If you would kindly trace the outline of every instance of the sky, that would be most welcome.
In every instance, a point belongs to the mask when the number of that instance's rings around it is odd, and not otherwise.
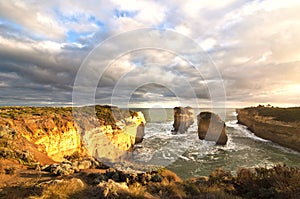
[[[173,107],[178,105],[202,107],[208,107],[214,104],[229,107],[255,106],[259,104],[270,104],[276,106],[300,106],[300,0],[260,0],[254,1],[244,0],[212,0],[208,1],[188,0],[126,0],[122,1],[112,0],[93,0],[81,1],[77,0],[51,1],[25,0],[0,0],[0,105],[66,106],[88,104],[93,101],[98,104],[113,104],[118,106],[145,107]],[[192,62],[196,52],[188,48],[194,45],[199,46],[201,50],[199,63]],[[92,97],[94,100],[78,100]],[[73,88],[77,89],[75,98]],[[92,92],[91,97],[87,91]]]

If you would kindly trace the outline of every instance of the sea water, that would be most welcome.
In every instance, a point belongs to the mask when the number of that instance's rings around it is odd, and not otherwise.
[[[244,126],[237,123],[237,121],[235,109],[226,109],[226,115],[225,119],[226,125],[226,132],[228,136],[228,143],[224,146],[218,146],[213,142],[198,139],[196,116],[202,111],[195,112],[195,121],[185,134],[175,134],[171,132],[173,123],[173,109],[135,109],[144,113],[147,123],[145,129],[145,136],[143,142],[135,146],[133,154],[134,163],[146,166],[151,165],[163,166],[173,171],[178,175],[183,178],[195,177],[199,176],[208,175],[214,170],[218,168],[223,168],[234,172],[241,167],[270,167],[280,163],[290,166],[296,166],[300,167],[300,153],[286,148],[267,140],[262,139],[256,136]]]

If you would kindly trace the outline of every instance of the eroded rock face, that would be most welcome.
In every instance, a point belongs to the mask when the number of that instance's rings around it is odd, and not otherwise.
[[[81,141],[80,135],[77,131],[77,129],[71,117],[63,117],[62,115],[54,114],[36,115],[29,114],[25,114],[16,115],[12,118],[8,118],[0,117],[0,126],[6,126],[13,129],[19,133],[29,141],[37,146],[38,150],[44,153],[49,157],[55,161],[62,161],[64,156],[73,154],[74,152],[78,152],[83,154],[87,154],[87,152]]]
[[[299,122],[300,114],[300,108],[275,108],[259,106],[257,107],[252,107],[241,109],[237,109],[236,111],[238,114],[237,118],[239,123],[244,125],[248,127],[255,135],[264,139],[270,140],[281,145],[295,150],[300,152],[300,120]]]
[[[192,108],[190,107],[176,107],[172,110],[174,110],[174,121],[173,128],[174,126],[173,132],[185,133],[190,126],[194,123],[194,112]]]
[[[216,144],[222,145],[226,144],[228,139],[225,131],[226,127],[225,122],[221,120],[219,116],[217,114],[209,112],[202,112],[197,116],[198,124],[198,135],[199,139],[204,140],[204,139],[210,141],[216,141]]]
[[[86,131],[84,137],[83,135],[83,140],[90,153],[95,157],[104,162],[109,164],[111,160],[112,162],[121,161],[125,159],[129,159],[132,157],[132,153],[134,145],[135,144],[142,141],[144,134],[144,126],[146,122],[142,113],[143,112],[136,112],[122,119],[115,123],[115,127],[111,125],[107,125],[94,129],[90,131]]]
[[[107,158],[118,159],[121,155],[131,151],[135,143],[141,142],[144,134],[144,126],[146,122],[142,113],[128,112],[124,112],[116,107],[102,106],[84,107],[78,109],[76,117],[76,121],[74,121],[74,113],[70,107],[62,108],[40,107],[0,107],[0,126],[13,129],[24,137],[30,142],[35,144],[40,151],[46,154],[55,161],[60,162],[67,156],[77,152],[83,155],[96,155]],[[119,149],[119,152],[113,152],[114,148]],[[106,144],[114,147],[106,148]]]

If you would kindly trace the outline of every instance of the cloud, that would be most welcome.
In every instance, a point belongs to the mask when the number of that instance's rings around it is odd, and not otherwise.
[[[51,11],[49,11],[45,5],[41,5],[35,2],[26,2],[17,0],[13,1],[6,1],[2,0],[0,3],[0,17],[12,22],[25,29],[33,35],[54,39],[60,39],[64,37],[66,31],[64,27],[60,25],[52,15]]]
[[[77,73],[86,56],[100,43],[113,36],[135,29],[148,27],[173,30],[193,40],[204,50],[203,56],[209,57],[216,66],[223,78],[229,106],[253,105],[253,103],[272,103],[284,105],[299,105],[299,91],[300,53],[299,46],[300,42],[299,1],[239,1],[235,0],[225,1],[215,0],[207,2],[200,2],[191,0],[183,1],[148,1],[144,0],[138,1],[130,0],[125,2],[112,0],[108,1],[51,1],[47,2],[33,1],[0,1],[0,104],[31,104],[42,105],[53,104],[72,104],[72,90]],[[116,57],[112,60],[107,60],[111,49],[129,49],[137,43],[156,43],[146,36],[143,41],[138,39],[133,35],[106,47],[108,51],[98,55],[81,88],[84,95],[92,80],[98,80],[96,71],[106,69],[100,80],[95,95],[99,103],[110,103],[112,94],[124,106],[129,94],[131,105],[147,106],[151,102],[165,105],[182,103],[188,105],[199,103],[209,105],[212,95],[215,91],[209,89],[218,82],[219,74],[207,66],[207,60],[203,61],[199,71],[189,63],[189,53],[184,43],[180,43],[177,38],[170,38],[169,42],[186,51],[178,55],[163,49],[141,49],[125,53],[120,57]],[[163,32],[156,31],[152,34],[161,34],[164,38]]]

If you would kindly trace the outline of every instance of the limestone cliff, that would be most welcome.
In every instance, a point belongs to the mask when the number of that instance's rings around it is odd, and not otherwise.
[[[140,113],[133,113],[122,111],[116,107],[102,106],[84,107],[77,109],[76,115],[72,112],[72,108],[68,107],[64,108],[38,107],[2,107],[0,110],[0,126],[11,128],[18,132],[29,141],[37,145],[39,151],[46,153],[49,157],[56,161],[62,161],[64,156],[73,154],[74,152],[78,152],[83,155],[94,155],[90,145],[88,145],[90,140],[87,140],[87,135],[91,135],[90,132],[100,130],[104,140],[99,140],[98,146],[98,152],[100,155],[110,150],[105,148],[104,142],[107,141],[113,145],[118,147],[121,151],[126,152],[132,150],[136,138],[137,128],[140,135],[143,131],[143,127],[145,123],[144,116]],[[117,154],[113,154],[110,158],[116,158]]]
[[[172,110],[174,110],[174,121],[173,128],[174,126],[173,132],[185,133],[190,126],[191,125],[194,123],[194,112],[192,108],[190,107],[176,107]]]
[[[300,108],[290,108],[286,109],[282,108],[278,108],[264,107],[260,106],[258,107],[254,107],[242,109],[237,109],[238,116],[237,117],[239,123],[244,125],[248,127],[256,136],[272,141],[281,145],[295,150],[300,151]]]
[[[133,112],[128,116],[122,119],[118,120],[115,124],[111,125],[103,125],[97,128],[85,132],[83,137],[83,141],[85,145],[90,153],[92,155],[100,160],[105,163],[109,163],[126,159],[131,158],[134,144],[141,142],[143,138],[144,134],[144,126],[146,122],[142,113],[140,112]]]
[[[226,127],[225,122],[221,120],[219,116],[216,114],[209,112],[202,112],[197,116],[198,124],[198,135],[199,139],[203,140],[204,139],[210,141],[216,141],[216,144],[223,145],[227,143],[228,138],[225,131]]]

